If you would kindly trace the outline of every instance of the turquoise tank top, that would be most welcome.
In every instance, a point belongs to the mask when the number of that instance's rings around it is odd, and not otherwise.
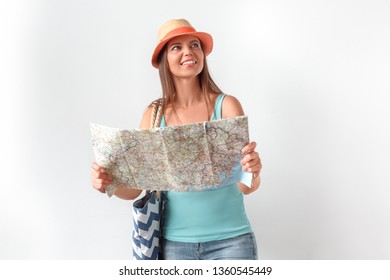
[[[236,183],[222,188],[201,191],[187,192],[178,192],[170,191],[166,192],[166,199],[164,217],[164,221],[162,229],[162,234],[164,238],[172,241],[185,242],[205,242],[224,239],[233,237],[247,233],[252,232],[251,226],[247,217],[244,206],[243,195],[238,188]],[[217,98],[213,114],[210,120],[217,120],[222,118],[222,101],[226,94],[220,94]],[[159,127],[166,127],[165,117],[163,116]]]

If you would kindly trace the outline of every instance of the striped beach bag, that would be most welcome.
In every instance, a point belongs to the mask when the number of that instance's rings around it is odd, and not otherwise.
[[[133,259],[142,260],[156,260],[160,259],[160,244],[161,228],[160,228],[162,216],[162,204],[160,196],[160,192],[153,191],[145,193],[145,196],[133,203],[133,218],[134,226],[132,236]]]
[[[157,191],[147,191],[145,195],[140,199],[136,200],[133,204],[133,220],[134,226],[132,236],[133,259],[142,260],[155,260],[160,259],[160,242],[162,218],[163,207],[163,203],[160,195],[161,193]],[[162,116],[163,106],[163,100],[160,98],[151,103],[152,111],[150,123],[150,128],[159,127]]]

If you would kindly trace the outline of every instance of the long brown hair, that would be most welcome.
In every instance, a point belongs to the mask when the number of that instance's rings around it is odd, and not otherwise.
[[[165,114],[165,108],[174,101],[174,95],[176,91],[171,72],[168,65],[167,56],[167,47],[165,46],[160,53],[158,58],[159,66],[159,72],[162,89],[163,111]],[[220,89],[216,84],[212,78],[209,72],[206,58],[204,55],[204,65],[202,71],[199,73],[198,78],[201,89],[206,101],[206,105],[209,106],[211,101],[208,93],[212,93],[219,94],[223,92]],[[203,46],[201,42],[202,50]]]

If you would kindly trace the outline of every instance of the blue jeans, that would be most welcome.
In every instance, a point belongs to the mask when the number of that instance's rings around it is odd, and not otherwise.
[[[165,260],[235,260],[257,260],[257,246],[255,237],[253,233],[249,233],[241,235],[235,237],[221,240],[206,242],[194,243],[170,241],[163,238],[161,244],[162,248],[162,258]]]

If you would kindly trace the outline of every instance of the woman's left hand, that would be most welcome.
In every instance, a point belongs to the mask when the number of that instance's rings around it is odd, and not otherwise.
[[[255,150],[256,146],[256,142],[251,142],[242,149],[242,154],[246,154],[242,160],[241,163],[243,167],[242,168],[243,171],[249,172],[253,174],[253,178],[251,186],[247,186],[239,182],[238,187],[242,193],[247,195],[255,191],[259,188],[261,180],[259,175],[261,170],[262,166],[261,160],[258,153]]]
[[[255,151],[256,146],[257,146],[256,142],[251,142],[242,149],[242,154],[246,154],[242,160],[241,163],[243,167],[242,168],[243,171],[253,173],[253,179],[256,179],[259,175],[262,167],[261,160],[259,156],[258,152]]]

